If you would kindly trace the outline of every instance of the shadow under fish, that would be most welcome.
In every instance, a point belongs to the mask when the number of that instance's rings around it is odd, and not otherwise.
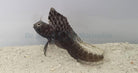
[[[71,56],[78,61],[95,62],[97,62],[103,60],[104,57],[103,54],[104,53],[103,50],[93,45],[87,43],[81,40],[79,36],[77,35],[69,24],[66,17],[61,14],[58,12],[53,8],[51,8],[49,14],[48,18],[49,20],[49,24],[46,23],[42,21],[41,20],[35,23],[34,26],[35,31],[39,34],[45,38],[49,39],[48,40],[48,41],[45,46],[44,49],[44,55],[46,55],[46,53],[47,47],[49,43],[54,41],[55,44],[59,47],[66,49]]]

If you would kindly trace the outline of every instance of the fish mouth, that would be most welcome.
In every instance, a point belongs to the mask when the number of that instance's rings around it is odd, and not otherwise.
[[[33,26],[34,30],[38,32],[38,29],[36,25]]]
[[[34,24],[33,28],[36,29],[37,29],[37,26]]]
[[[32,27],[35,28],[35,26]]]

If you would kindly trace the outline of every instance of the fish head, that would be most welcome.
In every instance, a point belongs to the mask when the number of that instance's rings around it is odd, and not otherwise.
[[[50,25],[40,20],[41,21],[36,22],[33,27],[38,34],[48,39],[52,38],[53,34],[53,27]]]

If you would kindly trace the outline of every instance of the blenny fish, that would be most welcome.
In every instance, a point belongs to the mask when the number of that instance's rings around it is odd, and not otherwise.
[[[104,57],[103,52],[104,54],[103,50],[91,44],[89,44],[81,40],[79,36],[75,33],[71,26],[70,26],[68,21],[67,18],[58,12],[53,8],[51,8],[49,13],[48,20],[49,18],[49,23],[46,23],[41,20],[37,22],[34,24],[34,28],[37,33],[43,37],[48,39],[48,41],[45,46],[44,49],[44,55],[46,55],[46,52],[48,44],[50,44],[50,42],[54,41],[55,45],[64,49],[67,50],[67,51],[70,55],[71,56],[78,61],[95,62],[97,62],[103,60]]]

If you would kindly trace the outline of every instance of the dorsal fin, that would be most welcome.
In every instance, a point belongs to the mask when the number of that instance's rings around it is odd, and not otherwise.
[[[77,39],[78,40],[79,39],[80,41],[80,39],[77,35],[73,30],[71,26],[69,24],[67,18],[58,12],[53,8],[51,8],[49,14],[48,18],[49,20],[49,24],[53,25],[56,29],[55,30],[60,33],[63,32],[67,34],[68,36],[69,37],[73,39]]]
[[[66,31],[64,32],[71,31],[72,30],[71,26],[70,26],[66,17],[59,13],[53,8],[50,9],[48,20],[49,18],[49,23],[56,27],[58,31]]]

